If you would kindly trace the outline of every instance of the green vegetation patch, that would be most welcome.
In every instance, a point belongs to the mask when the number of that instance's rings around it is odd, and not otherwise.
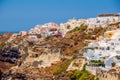
[[[87,28],[87,26],[85,25],[81,25],[80,27],[76,27],[72,30],[73,32],[78,31],[82,32],[86,30]]]
[[[95,80],[99,80],[98,76]]]
[[[79,71],[81,70],[75,70],[71,72],[68,72],[68,74],[71,79],[72,80],[94,80],[94,77],[96,77],[87,71],[85,70]]]
[[[70,25],[67,25],[67,29],[70,29]]]
[[[105,66],[104,62],[103,62],[100,60],[91,60],[91,62],[97,66],[103,66],[104,67]]]
[[[4,42],[0,44],[0,48],[2,48],[7,44]]]
[[[87,35],[86,34],[85,39],[93,39],[92,35]]]
[[[38,33],[37,38],[41,38],[42,36],[43,35],[39,34]]]
[[[111,67],[115,67],[116,65],[116,63],[114,61],[111,65],[113,66]]]
[[[117,59],[120,60],[120,56],[116,56]]]
[[[60,74],[61,72],[66,71],[66,70],[72,61],[72,58],[71,60],[67,60],[65,61],[61,64],[60,65],[58,68],[54,69],[53,74],[56,75]]]
[[[66,74],[72,79],[70,80],[94,80],[95,76],[90,73],[85,69],[87,64],[85,64],[82,71],[78,70],[70,71]]]

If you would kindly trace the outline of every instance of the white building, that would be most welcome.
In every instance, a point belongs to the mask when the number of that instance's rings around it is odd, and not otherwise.
[[[120,66],[120,60],[116,58],[116,56],[120,56],[120,37],[119,33],[120,35],[120,30],[117,30],[115,34],[114,34],[112,38],[104,38],[104,39],[97,42],[91,43],[89,44],[87,50],[86,48],[86,53],[85,51],[84,56],[89,60],[87,61],[95,60],[99,60],[104,61],[106,69],[107,68],[111,68],[113,62],[115,62],[117,66]]]
[[[21,37],[28,35],[28,32],[26,31],[20,31],[19,34]]]

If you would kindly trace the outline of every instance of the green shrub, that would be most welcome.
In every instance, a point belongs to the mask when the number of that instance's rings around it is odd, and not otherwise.
[[[95,64],[97,66],[101,66],[105,67],[104,61],[103,63],[101,60],[91,60],[91,62]]]
[[[83,71],[87,70],[86,69],[87,62],[85,65],[84,63],[83,70]]]
[[[88,72],[85,68],[87,64],[86,63],[83,67],[83,70],[82,71],[78,70],[73,70],[75,71],[71,72],[68,74],[71,79],[72,80],[94,80],[94,78],[95,76]]]
[[[94,77],[96,77],[88,72],[89,71],[84,70],[80,71],[78,70],[74,70],[72,77],[71,75],[71,80],[94,80]]]
[[[39,34],[38,33],[37,38],[41,38],[42,36],[43,35]]]
[[[2,48],[7,44],[4,42],[0,44],[0,48]]]
[[[87,27],[86,25],[81,25],[80,27],[76,27],[71,31],[75,31],[73,32],[78,31],[83,32],[84,31],[88,28]]]
[[[78,50],[74,50],[74,53],[78,53],[79,51]]]
[[[88,43],[84,43],[84,46],[88,46]]]
[[[112,66],[113,67],[117,64],[114,62],[111,64]]]
[[[86,34],[85,39],[91,39],[94,38],[90,35],[87,35]]]
[[[70,25],[67,25],[67,29],[70,29]]]
[[[98,76],[95,80],[99,80]]]
[[[60,74],[61,72],[66,71],[66,70],[70,64],[72,60],[67,60],[65,61],[57,68],[53,70],[53,74],[56,75]]]
[[[87,26],[86,25],[82,25],[81,24],[80,29],[81,32],[86,30],[87,28]]]
[[[120,60],[120,56],[116,56],[117,59]]]
[[[75,31],[73,32],[78,31],[80,30],[80,27],[76,27],[71,31]]]

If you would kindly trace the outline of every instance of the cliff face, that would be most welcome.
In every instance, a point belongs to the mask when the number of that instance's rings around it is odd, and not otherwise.
[[[60,49],[59,48],[55,46],[50,46],[52,47],[48,48],[41,47],[40,50],[41,48],[40,52],[36,52],[34,51],[33,53],[33,51],[29,49],[28,52],[29,53],[27,57],[23,62],[22,66],[27,64],[30,63],[30,67],[40,67],[38,68],[44,67],[48,67],[52,65],[50,64],[57,62],[58,60],[59,62],[61,58]],[[39,47],[41,46],[36,46]]]
[[[36,42],[32,42],[27,39],[27,37],[24,38],[18,38],[10,42],[5,41],[7,42],[5,44],[0,50],[0,71],[4,73],[2,73],[2,78],[3,80],[6,79],[11,79],[18,78],[22,79],[26,78],[25,74],[34,75],[35,75],[37,71],[38,73],[38,69],[36,68],[43,68],[50,67],[51,65],[56,63],[60,61],[62,56],[60,52],[61,49],[57,46],[51,45],[46,41],[43,41],[43,43]],[[26,70],[28,71],[32,69],[34,69],[35,72],[33,73],[31,74],[27,72],[23,72]],[[33,72],[33,70],[31,71]]]
[[[9,45],[7,45],[7,42],[12,35],[12,33],[8,32],[7,33],[1,34],[0,35],[0,78],[2,74],[6,72],[13,66],[17,65],[17,61],[20,56],[19,57],[19,52],[17,48],[12,47]]]

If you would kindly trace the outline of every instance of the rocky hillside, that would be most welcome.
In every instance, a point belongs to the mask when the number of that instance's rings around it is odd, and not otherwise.
[[[9,42],[6,42],[2,48],[1,47],[0,56],[0,60],[2,64],[6,64],[2,66],[0,66],[3,73],[2,78],[3,80],[6,79],[37,79],[35,78],[42,79],[42,78],[51,79],[57,78],[64,79],[71,79],[71,77],[64,74],[70,71],[65,72],[73,60],[78,58],[78,57],[82,56],[82,48],[88,45],[86,44],[93,40],[96,40],[98,36],[104,33],[105,29],[100,28],[90,29],[88,30],[87,26],[86,25],[82,25],[78,27],[77,27],[72,30],[68,32],[64,38],[57,38],[56,36],[52,36],[45,38],[42,42],[40,41],[34,42],[36,41],[30,41],[27,36],[23,38],[19,37]],[[64,78],[61,76],[64,75]],[[7,65],[6,66],[6,67],[3,66]],[[53,77],[54,75],[54,78]]]
[[[7,41],[12,35],[14,33],[6,32],[8,33],[0,34],[0,44]]]
[[[23,37],[18,37],[13,40],[8,42],[9,36],[12,35],[7,33],[0,36],[2,37],[0,48],[0,74],[1,80],[37,80],[35,79],[42,80],[87,80],[94,80],[95,76],[90,73],[85,69],[86,64],[86,60],[87,59],[83,58],[84,47],[88,45],[90,42],[99,40],[99,36],[104,35],[104,32],[113,28],[119,27],[119,23],[114,23],[116,24],[111,24],[104,28],[99,27],[95,28],[88,28],[87,25],[85,25],[83,24],[77,27],[66,33],[65,37],[59,38],[55,36],[50,36],[43,39],[40,38],[36,41],[32,41],[28,38],[29,36],[28,35]],[[6,39],[6,42],[2,42],[3,40],[5,41]]]

